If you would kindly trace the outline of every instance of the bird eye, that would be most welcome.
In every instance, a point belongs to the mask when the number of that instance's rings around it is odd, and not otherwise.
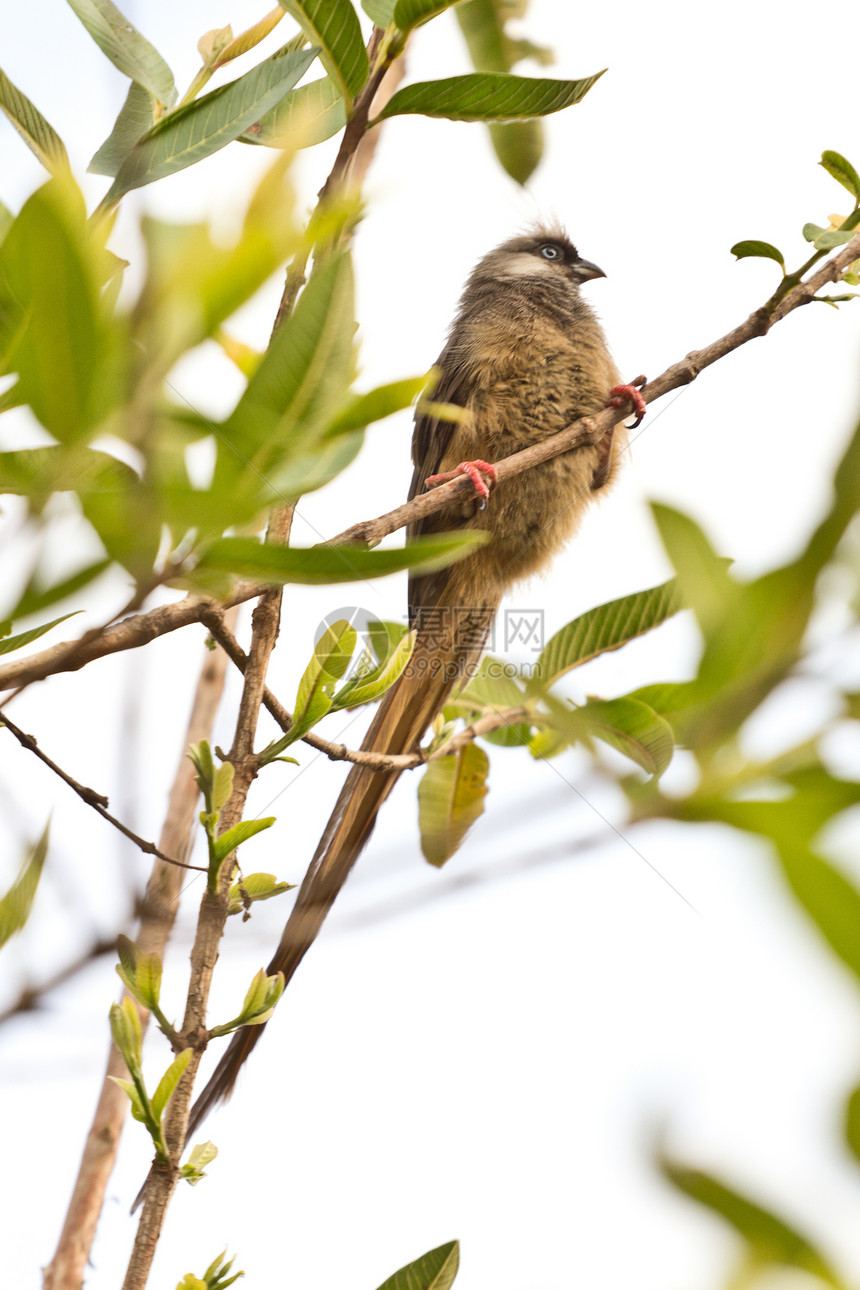
[[[562,258],[562,253],[559,247],[553,244],[546,244],[540,248],[540,255],[547,260],[556,260]]]

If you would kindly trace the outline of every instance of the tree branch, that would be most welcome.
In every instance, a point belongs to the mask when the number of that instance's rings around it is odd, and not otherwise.
[[[107,654],[139,647],[164,634],[202,619],[217,602],[193,596],[130,618],[105,631],[99,638],[64,643],[0,667],[0,690],[24,685],[57,673],[76,670]],[[750,315],[746,321],[707,347],[690,353],[640,390],[646,403],[650,403],[674,389],[692,382],[703,370],[747,342],[766,333],[793,310],[809,303],[824,285],[837,281],[848,265],[860,257],[860,233],[806,282],[799,284],[771,308],[770,301]],[[452,501],[473,491],[470,481],[464,478],[439,486],[374,519],[358,522],[320,545],[336,545],[356,543],[374,547],[384,537],[417,520],[446,508]],[[508,479],[558,455],[590,444],[629,414],[621,409],[609,408],[595,416],[582,418],[553,436],[495,463],[499,480]],[[259,596],[265,588],[259,584],[239,583],[220,606],[231,606]]]
[[[4,711],[0,709],[0,724],[4,725],[18,741],[22,747],[31,752],[64,782],[88,805],[96,810],[98,814],[132,842],[143,852],[155,856],[165,863],[185,869],[207,872],[206,867],[188,864],[162,852],[155,844],[140,837],[109,812],[108,808],[108,798],[81,784],[73,778],[39,748],[35,737],[24,732],[14,724]]]
[[[111,1045],[105,1078],[93,1120],[89,1130],[67,1214],[54,1256],[43,1273],[43,1290],[77,1290],[82,1284],[108,1181],[113,1168],[128,1107],[128,1098],[110,1077],[124,1077],[128,1074],[117,1050]],[[193,766],[185,753],[185,746],[210,736],[223,687],[227,659],[222,651],[208,651],[199,676],[181,757],[170,793],[167,812],[160,838],[160,850],[183,857],[189,853],[196,817],[198,790]],[[156,859],[148,884],[136,943],[144,954],[155,953],[162,957],[175,916],[183,879],[179,870]],[[136,1005],[145,1029],[149,1014]]]

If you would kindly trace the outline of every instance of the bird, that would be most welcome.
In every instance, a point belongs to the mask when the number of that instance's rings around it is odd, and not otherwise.
[[[417,637],[408,667],[383,698],[361,748],[395,755],[414,751],[453,690],[467,676],[481,652],[503,594],[514,584],[544,568],[575,531],[590,502],[615,479],[627,438],[621,423],[601,439],[496,484],[492,462],[555,434],[579,418],[628,403],[640,419],[646,407],[636,386],[622,384],[597,316],[580,291],[585,282],[607,276],[596,264],[582,258],[562,227],[547,223],[506,241],[481,258],[466,282],[446,343],[438,359],[432,405],[417,406],[412,446],[413,474],[409,497],[460,475],[472,479],[473,492],[408,527],[410,537],[458,528],[488,533],[485,543],[448,568],[412,575],[409,585],[409,615]],[[353,764],[308,869],[267,973],[292,978],[369,838],[379,811],[401,774]],[[193,1133],[207,1114],[232,1093],[239,1070],[258,1041],[264,1026],[239,1028],[191,1112],[188,1133]],[[463,410],[456,420],[445,420],[445,403]]]

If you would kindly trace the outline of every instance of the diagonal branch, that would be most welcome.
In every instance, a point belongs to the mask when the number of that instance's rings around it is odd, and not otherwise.
[[[216,606],[212,599],[190,596],[181,601],[130,617],[92,639],[90,634],[78,641],[65,642],[0,667],[0,690],[24,685],[57,673],[78,670],[90,662],[111,653],[139,647],[169,632],[202,620]],[[823,286],[838,281],[849,264],[860,257],[860,233],[806,281],[799,284],[773,305],[770,301],[750,315],[743,323],[710,345],[690,353],[640,390],[647,404],[692,381],[706,368],[749,341],[765,334],[793,310],[809,303]],[[356,523],[327,541],[326,545],[356,543],[373,546],[386,536],[423,517],[445,509],[456,497],[470,493],[472,485],[464,478],[446,483],[376,518]],[[628,415],[622,410],[610,408],[597,415],[581,419],[555,435],[495,463],[499,480],[509,479],[545,461],[591,443]],[[242,581],[221,604],[223,608],[260,596],[264,587]]]
[[[108,798],[79,783],[39,748],[35,737],[23,731],[3,712],[0,721],[18,741],[21,746],[32,753],[74,791],[85,803],[93,808],[104,819],[131,841],[143,852],[154,856],[164,862],[181,868],[203,872],[207,871],[205,867],[186,863],[166,854],[153,843],[140,837],[108,811]]]

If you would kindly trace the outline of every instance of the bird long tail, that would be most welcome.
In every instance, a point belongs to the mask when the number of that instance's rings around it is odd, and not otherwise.
[[[351,768],[304,879],[279,944],[266,972],[271,975],[281,971],[288,983],[319,932],[325,918],[371,834],[378,814],[402,771],[378,771],[355,763]],[[385,696],[362,744],[362,750],[398,755],[414,751],[462,673],[465,662],[479,653],[484,639],[440,649],[440,643],[421,632],[407,670]],[[264,1026],[258,1025],[238,1029],[191,1112],[188,1133],[193,1133],[211,1109],[231,1095],[240,1069],[261,1036]],[[495,606],[483,613],[487,629]]]

